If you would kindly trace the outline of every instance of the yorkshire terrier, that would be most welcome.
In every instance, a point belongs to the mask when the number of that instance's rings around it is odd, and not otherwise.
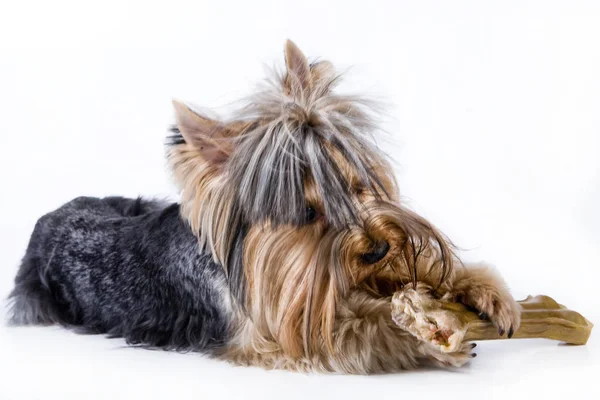
[[[237,364],[294,370],[362,374],[392,372],[429,363],[446,366],[460,366],[471,360],[473,344],[465,343],[457,353],[444,353],[400,329],[391,319],[391,295],[405,285],[427,284],[436,296],[447,296],[472,307],[510,337],[520,324],[520,308],[509,293],[503,280],[486,265],[461,263],[451,242],[433,225],[401,204],[392,168],[373,140],[377,130],[370,101],[336,93],[334,89],[340,78],[329,61],[310,62],[291,40],[285,44],[285,72],[276,74],[236,112],[226,119],[213,119],[175,100],[176,123],[167,142],[167,158],[182,195],[179,205],[141,199],[79,197],[38,220],[10,295],[12,324],[59,324],[79,331],[125,338],[128,343],[156,348],[198,351]]]

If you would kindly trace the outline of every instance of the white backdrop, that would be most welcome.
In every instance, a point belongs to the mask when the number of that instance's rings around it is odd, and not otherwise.
[[[596,321],[600,321],[598,291],[600,244],[600,3],[593,1],[300,1],[170,1],[159,5],[149,1],[70,2],[57,0],[2,2],[0,18],[0,295],[5,298],[37,217],[78,195],[177,196],[165,167],[163,141],[173,117],[170,101],[174,97],[215,108],[248,93],[264,73],[263,65],[281,64],[284,39],[292,38],[308,56],[328,59],[348,73],[344,89],[374,95],[389,103],[386,126],[394,142],[383,146],[395,161],[404,201],[435,223],[460,246],[466,259],[484,259],[497,265],[517,296],[546,293]],[[517,341],[480,344],[478,358],[460,372],[425,371],[379,377],[333,377],[237,368],[199,356],[125,349],[122,341],[73,334],[56,328],[1,329],[0,334],[0,399],[141,397],[224,398],[388,397],[437,395],[499,399],[568,394],[575,386],[584,395],[600,394],[594,382],[600,371],[600,350],[595,335],[586,347],[567,347],[544,341]]]

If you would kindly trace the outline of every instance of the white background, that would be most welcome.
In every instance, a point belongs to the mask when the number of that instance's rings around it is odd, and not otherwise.
[[[163,141],[172,118],[171,97],[214,108],[248,93],[264,74],[263,65],[281,65],[284,39],[291,38],[310,56],[328,59],[348,72],[345,89],[371,94],[389,103],[387,125],[394,143],[383,146],[395,161],[404,200],[440,227],[460,246],[466,259],[485,259],[497,265],[516,295],[547,293],[596,322],[600,321],[598,293],[600,242],[600,3],[592,1],[380,1],[220,1],[166,2],[160,6],[151,1],[51,1],[2,1],[0,16],[0,296],[6,297],[36,218],[78,195],[177,196],[164,164]],[[323,376],[235,367],[194,354],[185,355],[124,348],[122,341],[74,334],[57,328],[0,328],[0,399],[101,398],[360,398],[483,398],[487,399],[558,398],[571,394],[593,399],[599,395],[600,357],[598,331],[586,347],[561,346],[548,340],[480,343],[478,357],[466,368],[455,371],[432,370],[373,377]]]

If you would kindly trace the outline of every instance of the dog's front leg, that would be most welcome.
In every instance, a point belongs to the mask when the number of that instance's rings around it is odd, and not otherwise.
[[[411,369],[421,364],[433,363],[437,365],[448,366],[462,366],[474,356],[470,353],[474,346],[466,342],[457,353],[445,353],[429,343],[419,341],[415,337],[399,328],[393,321],[391,317],[391,304],[389,298],[375,298],[363,292],[358,291],[353,293],[338,306],[334,336],[333,351],[326,350],[322,353],[327,356],[321,361],[332,370],[345,373],[366,374],[390,372],[406,369]]]
[[[355,290],[337,304],[334,326],[329,341],[323,337],[309,344],[308,354],[298,355],[288,354],[277,341],[258,331],[250,319],[243,320],[221,357],[240,365],[256,365],[268,369],[282,369],[311,372],[327,372],[351,374],[366,374],[387,373],[416,368],[420,365],[431,364],[442,366],[462,366],[472,358],[472,344],[466,343],[456,352],[448,353],[440,351],[440,347],[420,340],[398,327],[392,320],[391,298],[387,297],[375,297],[362,290]]]
[[[450,278],[444,286],[447,293],[453,300],[460,302],[477,310],[483,318],[488,319],[495,324],[501,336],[507,333],[509,338],[517,330],[520,324],[521,308],[509,292],[506,284],[499,274],[495,272],[493,268],[482,263],[465,263],[465,265],[456,267]]]
[[[412,277],[403,271],[398,275],[404,284],[409,284],[416,276],[416,281],[431,287],[439,297],[445,297],[446,299],[462,303],[477,310],[482,318],[490,320],[497,327],[500,334],[511,337],[520,325],[521,308],[511,295],[503,278],[490,266],[483,263],[461,263],[457,260],[454,261],[454,267],[444,278],[441,269],[433,267],[431,260],[425,259],[415,265],[416,271]],[[390,282],[395,282],[389,274],[383,276]]]

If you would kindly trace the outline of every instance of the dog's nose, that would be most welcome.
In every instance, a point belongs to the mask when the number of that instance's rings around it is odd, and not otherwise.
[[[362,255],[362,261],[368,264],[373,264],[383,259],[388,252],[390,247],[389,243],[385,241],[377,241],[371,251]]]

